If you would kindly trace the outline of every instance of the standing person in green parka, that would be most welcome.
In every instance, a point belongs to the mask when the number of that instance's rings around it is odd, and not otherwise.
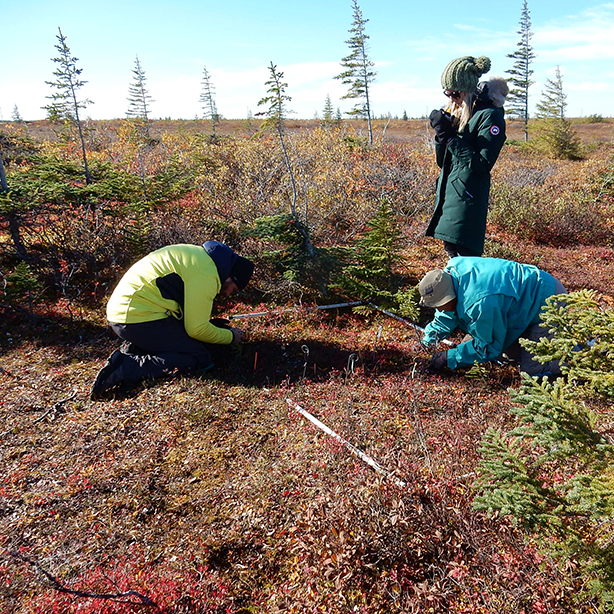
[[[466,56],[451,61],[442,73],[441,82],[449,102],[445,109],[434,110],[429,117],[431,125],[435,131],[435,146],[437,163],[441,170],[437,185],[435,210],[425,235],[441,239],[450,258],[460,256],[481,256],[484,249],[490,185],[490,172],[496,161],[506,138],[503,106],[509,91],[506,81],[501,78],[494,78],[478,84],[479,77],[490,70],[490,58]]]

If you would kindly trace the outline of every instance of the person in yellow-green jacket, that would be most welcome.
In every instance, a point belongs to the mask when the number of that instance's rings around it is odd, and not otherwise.
[[[253,273],[253,263],[219,241],[208,241],[201,245],[181,244],[167,246],[150,253],[132,266],[124,275],[113,292],[107,304],[107,319],[111,328],[124,342],[121,349],[113,352],[97,376],[89,394],[93,400],[101,398],[112,389],[123,384],[135,384],[143,379],[206,371],[214,366],[210,351],[210,344],[228,345],[245,341],[241,330],[210,318],[216,295],[227,296],[246,287]]]

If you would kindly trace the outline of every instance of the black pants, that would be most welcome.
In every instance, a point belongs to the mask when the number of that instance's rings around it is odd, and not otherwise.
[[[521,371],[526,373],[531,376],[542,376],[546,375],[561,376],[561,371],[558,361],[550,361],[543,364],[534,360],[534,356],[520,345],[519,340],[515,340],[504,352],[507,356],[519,362]],[[554,335],[540,325],[541,321],[530,326],[520,337],[533,341],[538,341],[543,338],[552,339]],[[560,281],[555,278],[555,295],[567,294],[567,291]],[[559,302],[558,306],[564,306],[566,302]]]
[[[122,324],[110,323],[112,330],[126,342],[121,348],[121,363],[114,373],[114,385],[121,383],[135,383],[146,378],[156,378],[179,374],[186,374],[210,369],[214,365],[208,345],[191,337],[186,333],[183,322],[171,317],[160,320],[133,324]]]
[[[471,256],[478,257],[482,254],[477,254],[466,248],[460,245],[451,243],[446,241],[443,241],[444,248],[450,259],[459,256]]]

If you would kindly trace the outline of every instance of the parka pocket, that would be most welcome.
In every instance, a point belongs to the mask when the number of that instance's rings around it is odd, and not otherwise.
[[[451,184],[456,195],[459,199],[468,204],[473,204],[475,197],[475,190],[472,184],[471,180],[466,183],[458,177],[452,180]]]

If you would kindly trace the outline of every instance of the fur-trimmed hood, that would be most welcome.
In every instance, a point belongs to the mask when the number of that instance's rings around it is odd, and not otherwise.
[[[509,88],[505,79],[501,77],[494,77],[486,81],[481,82],[478,86],[478,97],[484,100],[489,100],[493,106],[500,108],[504,106],[506,98],[509,93]]]

